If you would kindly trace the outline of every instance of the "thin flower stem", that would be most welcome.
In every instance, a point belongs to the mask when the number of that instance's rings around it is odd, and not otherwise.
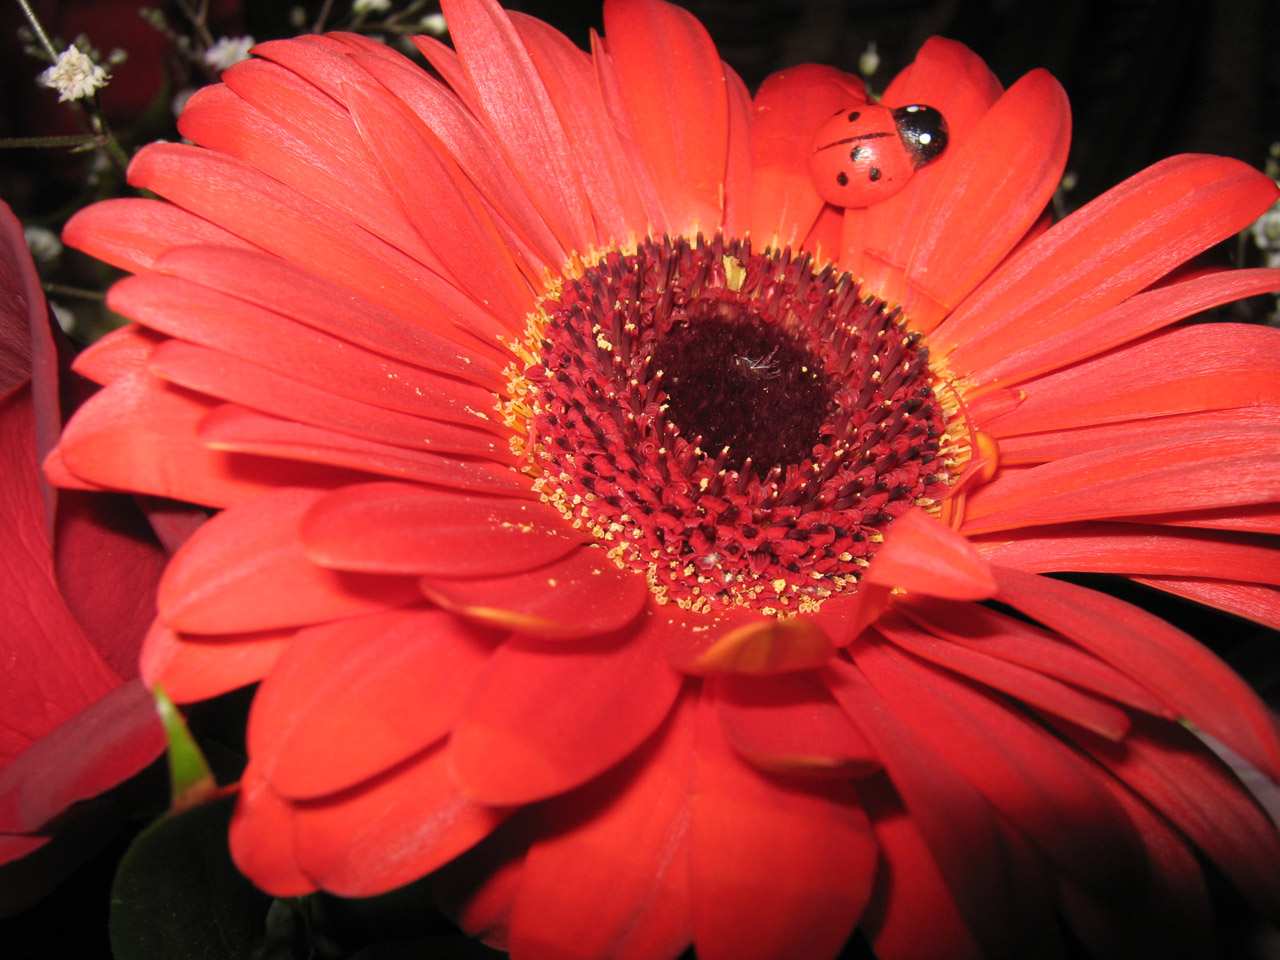
[[[107,138],[98,134],[82,134],[78,135],[35,137],[0,138],[0,149],[57,147],[64,146],[72,147],[83,146],[107,146]]]
[[[325,0],[311,32],[319,34],[323,32],[325,24],[331,11],[333,0]]]
[[[30,24],[49,56],[52,62],[56,62],[59,54],[54,48],[38,19],[26,0],[17,0]]]
[[[99,302],[105,302],[106,296],[104,292],[54,283],[46,283],[41,285],[46,294],[77,298],[78,299]]]

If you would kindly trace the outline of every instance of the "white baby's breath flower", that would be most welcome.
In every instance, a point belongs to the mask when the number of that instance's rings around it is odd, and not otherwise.
[[[26,226],[24,230],[24,238],[33,260],[39,268],[47,268],[55,266],[62,253],[63,246],[57,234],[47,228],[40,226]]]
[[[447,25],[443,14],[439,13],[433,13],[422,18],[419,25],[426,32],[436,36],[442,36],[447,30]]]
[[[386,13],[390,10],[391,4],[390,0],[354,0],[352,7],[353,14],[364,16],[372,14]]]
[[[246,36],[231,38],[222,36],[204,52],[203,57],[205,64],[219,71],[224,71],[234,64],[249,58],[249,51],[255,42],[253,36]]]
[[[42,72],[39,77],[40,84],[59,91],[59,101],[77,100],[90,95],[106,84],[110,77],[106,69],[95,62],[76,46],[72,45],[58,55],[55,64]]]

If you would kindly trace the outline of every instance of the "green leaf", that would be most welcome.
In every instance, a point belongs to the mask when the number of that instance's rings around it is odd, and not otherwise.
[[[211,769],[187,727],[182,715],[158,685],[153,693],[167,741],[171,786],[171,810],[180,811],[204,802],[213,796],[217,788]]]
[[[109,932],[114,960],[246,960],[263,937],[270,898],[253,887],[234,867],[227,844],[227,831],[234,799],[227,796],[162,818],[138,835],[122,859],[112,887]]]

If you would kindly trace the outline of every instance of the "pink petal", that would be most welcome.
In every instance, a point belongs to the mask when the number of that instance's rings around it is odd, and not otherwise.
[[[842,780],[804,781],[774,779],[737,758],[724,739],[713,700],[703,697],[699,703],[692,791],[689,880],[695,950],[702,960],[762,960],[782,956],[823,960],[836,954],[851,933],[869,899],[878,855],[868,822],[851,783]]]
[[[525,803],[562,792],[587,781],[627,756],[657,728],[669,711],[681,686],[681,677],[667,664],[655,635],[657,617],[648,616],[616,634],[585,641],[559,641],[551,645],[515,637],[498,651],[473,693],[449,743],[452,765],[464,794],[488,803]]]
[[[487,663],[497,642],[495,636],[440,611],[408,608],[356,617],[301,630],[274,664],[255,697],[248,727],[248,749],[276,793],[291,799],[308,799],[333,794],[367,780],[422,751],[449,731],[473,682]]]
[[[385,573],[409,573],[453,577],[494,576],[531,570],[571,552],[581,540],[551,507],[525,499],[479,496],[405,483],[381,482],[349,486],[318,500],[301,521],[301,537],[308,557],[314,562],[335,568]]]

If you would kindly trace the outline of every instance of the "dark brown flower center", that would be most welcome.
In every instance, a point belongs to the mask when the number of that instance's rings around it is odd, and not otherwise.
[[[925,348],[880,301],[862,298],[857,283],[827,267],[815,272],[807,255],[751,253],[749,242],[717,238],[710,242],[668,238],[646,241],[633,253],[610,252],[543,302],[529,347],[536,359],[517,376],[512,422],[524,426],[523,446],[543,498],[592,532],[619,563],[646,573],[657,596],[698,610],[737,604],[776,613],[811,609],[828,596],[852,589],[890,521],[914,504],[933,505],[946,493],[949,471],[942,453],[947,419],[934,394]]]

